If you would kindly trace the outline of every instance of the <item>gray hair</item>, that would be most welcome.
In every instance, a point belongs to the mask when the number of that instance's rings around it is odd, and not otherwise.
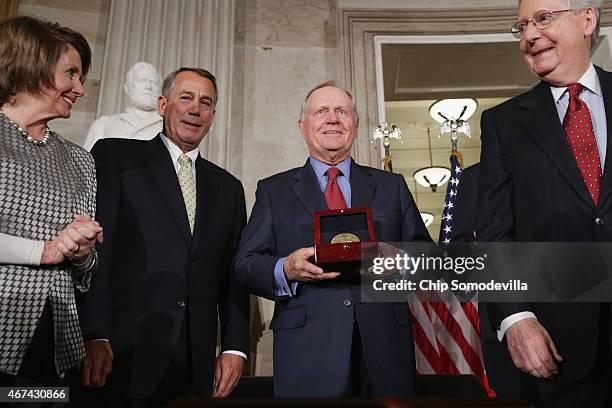
[[[593,8],[596,14],[596,26],[591,36],[591,47],[593,47],[598,36],[600,31],[600,24],[601,10],[602,0],[566,0],[567,9],[572,10],[581,10],[587,8]],[[520,6],[521,0],[519,0],[519,4]]]
[[[596,14],[596,26],[591,36],[591,47],[593,47],[598,37],[600,30],[600,21],[602,0],[567,0],[567,8],[573,10],[581,10],[589,7],[593,8]]]
[[[567,0],[567,8],[574,10],[579,10],[591,7],[593,8],[596,14],[596,26],[591,36],[591,46],[592,48],[595,42],[598,37],[600,30],[600,21],[602,0]]]
[[[167,99],[174,86],[177,75],[182,72],[193,72],[203,77],[208,79],[212,82],[214,90],[214,97],[213,104],[216,105],[218,98],[218,91],[216,81],[216,79],[213,74],[206,70],[201,68],[186,67],[182,67],[167,75],[163,83],[161,94]]]
[[[347,90],[336,85],[336,83],[332,80],[326,80],[309,90],[302,102],[299,115],[299,122],[303,121],[304,114],[310,97],[316,90],[326,87],[334,87],[341,90],[350,98],[352,104],[353,110],[353,115],[356,121],[359,122],[359,117],[356,105],[353,97],[351,93]]]

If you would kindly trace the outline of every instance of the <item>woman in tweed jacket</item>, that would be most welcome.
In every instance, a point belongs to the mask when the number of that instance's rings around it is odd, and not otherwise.
[[[83,149],[67,141],[49,129],[46,122],[58,118],[68,118],[77,98],[84,95],[83,82],[90,66],[91,51],[83,36],[65,27],[28,17],[16,17],[0,22],[0,364],[0,385],[7,386],[35,384],[56,385],[60,375],[80,362],[85,353],[76,310],[74,288],[87,291],[96,259],[94,244],[102,239],[102,229],[93,219],[95,208],[95,169],[92,157]]]

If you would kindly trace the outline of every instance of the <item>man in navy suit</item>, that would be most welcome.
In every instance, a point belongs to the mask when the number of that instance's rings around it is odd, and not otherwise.
[[[275,301],[275,313],[270,327],[274,332],[274,382],[276,396],[323,396],[412,395],[415,370],[412,331],[408,307],[406,303],[361,303],[359,283],[345,274],[324,270],[310,261],[314,254],[313,212],[330,208],[368,207],[372,208],[377,240],[392,242],[430,239],[403,176],[355,164],[350,155],[352,145],[357,135],[358,117],[351,94],[327,81],[309,91],[303,103],[298,126],[308,147],[310,156],[304,166],[275,175],[259,182],[251,218],[243,233],[236,260],[236,279],[252,293]]]
[[[519,7],[519,17],[512,30],[520,40],[520,49],[528,66],[542,80],[533,89],[483,113],[481,120],[482,144],[478,210],[478,240],[497,242],[611,242],[612,155],[606,152],[612,133],[610,126],[612,115],[612,74],[591,65],[590,51],[598,32],[601,1],[594,0],[521,0]],[[499,339],[505,342],[515,366],[524,372],[522,394],[540,407],[610,406],[610,364],[609,305],[596,303],[506,303],[490,305],[489,311]]]

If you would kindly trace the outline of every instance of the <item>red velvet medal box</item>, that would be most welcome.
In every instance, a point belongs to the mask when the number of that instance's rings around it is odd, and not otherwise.
[[[315,264],[322,264],[342,262],[360,261],[362,258],[362,248],[363,244],[368,242],[377,243],[376,238],[371,208],[352,208],[348,209],[317,211],[314,214],[315,246]],[[331,243],[332,239],[336,236],[345,233],[355,234],[361,242]]]

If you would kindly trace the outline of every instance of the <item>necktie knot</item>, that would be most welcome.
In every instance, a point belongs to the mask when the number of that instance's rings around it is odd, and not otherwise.
[[[329,167],[326,173],[327,173],[328,179],[334,181],[338,176],[342,174],[341,170],[334,166],[330,167]]]
[[[332,210],[339,209],[343,209],[347,208],[345,200],[342,192],[337,182],[337,177],[342,173],[337,167],[333,166],[329,167],[326,173],[328,177],[326,188],[324,192],[324,196],[329,209]]]
[[[178,159],[178,163],[182,166],[190,166],[192,162],[192,161],[186,154],[182,153],[179,157]]]
[[[567,91],[568,91],[570,100],[577,98],[583,89],[583,86],[579,83],[573,83],[569,85],[568,84]]]

